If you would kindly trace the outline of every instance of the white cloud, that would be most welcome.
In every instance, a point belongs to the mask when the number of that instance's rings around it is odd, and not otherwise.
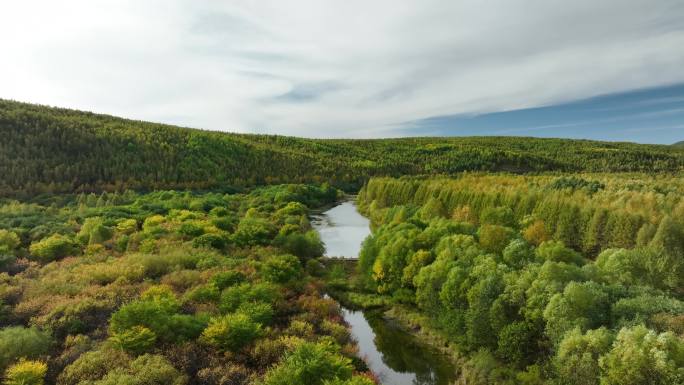
[[[442,115],[499,111],[550,104],[603,94],[684,81],[684,2],[677,0],[542,1],[538,0],[446,1],[234,1],[49,1],[23,0],[0,5],[0,33],[4,57],[0,62],[0,97],[96,111],[134,118],[226,131],[263,132],[322,137],[399,136],[402,123]]]

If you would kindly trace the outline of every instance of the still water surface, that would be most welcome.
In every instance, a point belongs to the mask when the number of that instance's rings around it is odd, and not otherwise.
[[[365,360],[370,368],[385,385],[446,385],[455,380],[456,369],[449,360],[435,349],[422,343],[413,335],[403,329],[394,321],[383,317],[381,311],[355,311],[342,307],[343,316],[351,328],[352,335],[358,341],[359,356]],[[326,246],[326,256],[353,258],[357,257],[363,241],[370,233],[368,220],[358,213],[353,202],[347,201],[314,217],[312,222]]]
[[[363,241],[370,233],[369,220],[359,214],[353,201],[346,201],[320,214],[312,216],[312,225],[318,232],[326,248],[325,256],[330,257],[357,258]]]

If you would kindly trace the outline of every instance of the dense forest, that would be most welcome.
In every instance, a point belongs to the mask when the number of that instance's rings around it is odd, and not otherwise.
[[[328,183],[348,191],[357,190],[371,176],[392,176],[434,174],[452,174],[464,171],[503,171],[516,173],[551,171],[619,172],[677,172],[684,168],[684,149],[673,146],[602,142],[580,140],[498,137],[381,139],[377,140],[323,140],[263,135],[233,134],[198,130],[130,120],[84,112],[0,100],[0,192],[0,196],[29,197],[40,193],[122,191],[128,188],[137,190],[238,188],[255,185],[285,183]]]
[[[203,131],[76,111],[0,100],[0,381],[5,385],[194,385],[370,385],[382,383],[362,358],[340,305],[376,310],[437,347],[458,365],[458,384],[595,385],[684,384],[684,147],[558,139],[496,137],[329,140]],[[313,211],[332,206],[345,196],[343,191],[357,193],[358,210],[370,219],[372,234],[365,240],[357,262],[324,258],[325,247],[310,222]]]
[[[524,176],[472,174],[453,179],[374,178],[359,192],[359,206],[372,220],[373,234],[365,242],[359,259],[357,281],[349,287],[361,307],[390,303],[401,308],[396,314],[413,314],[419,328],[434,328],[462,359],[461,384],[684,384],[684,185],[681,179],[637,174],[584,174],[557,176]]]
[[[289,384],[370,385],[374,383],[363,362],[355,356],[355,345],[341,319],[336,301],[323,297],[317,277],[323,267],[317,260],[324,248],[308,220],[308,209],[335,201],[339,192],[333,188],[298,185],[281,185],[240,194],[198,193],[163,191],[146,194],[133,193],[69,196],[45,206],[14,201],[0,206],[0,367],[7,385],[70,384],[88,385],[123,384],[140,385],[233,384],[285,385]]]

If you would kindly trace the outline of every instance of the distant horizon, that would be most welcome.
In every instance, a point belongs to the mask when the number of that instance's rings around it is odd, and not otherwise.
[[[166,125],[183,129],[196,130],[217,133],[244,135],[267,135],[289,137],[304,139],[327,140],[383,140],[387,139],[438,138],[464,138],[487,137],[549,139],[559,139],[601,142],[626,143],[633,143],[637,144],[670,146],[675,144],[684,143],[684,134],[678,139],[671,142],[648,142],[629,140],[598,139],[586,137],[553,136],[494,133],[488,133],[462,134],[454,133],[436,134],[426,133],[422,135],[416,134],[410,134],[403,136],[357,137],[324,137],[293,135],[284,133],[242,132],[227,130],[222,130],[205,128],[144,119],[138,119],[106,112],[80,109],[64,106],[29,102],[20,100],[8,99],[0,98],[7,101],[50,108],[68,110],[83,113],[88,113],[120,119],[142,122],[146,123]],[[508,113],[517,113],[522,110],[508,111]],[[458,119],[457,116],[452,119]]]

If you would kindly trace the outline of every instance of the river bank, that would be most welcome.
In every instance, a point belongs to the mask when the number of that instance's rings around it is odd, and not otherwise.
[[[358,347],[358,357],[364,360],[369,368],[382,384],[393,385],[449,385],[454,383],[459,372],[458,363],[452,354],[446,354],[440,346],[430,344],[417,330],[414,325],[410,326],[405,319],[389,316],[388,309],[392,309],[393,303],[389,297],[353,290],[358,286],[355,278],[356,262],[363,241],[370,233],[369,221],[359,214],[353,202],[345,201],[340,204],[323,212],[312,214],[312,224],[319,233],[326,247],[326,258],[322,258],[326,293],[340,304],[342,315]]]

